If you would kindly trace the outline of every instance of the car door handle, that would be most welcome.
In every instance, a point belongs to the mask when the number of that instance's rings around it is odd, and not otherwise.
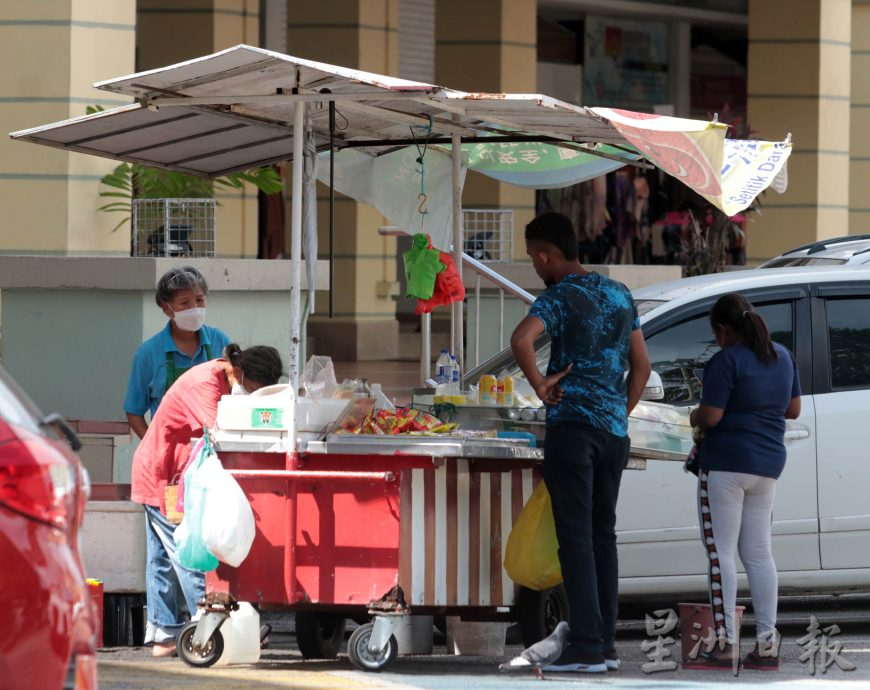
[[[784,438],[786,440],[795,440],[804,439],[809,437],[809,430],[805,429],[790,429],[785,431]]]

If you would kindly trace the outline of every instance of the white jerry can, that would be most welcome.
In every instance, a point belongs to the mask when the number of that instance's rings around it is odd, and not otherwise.
[[[260,657],[260,619],[258,611],[248,602],[240,602],[238,610],[231,612],[228,619],[220,626],[219,633],[223,639],[223,652],[213,666],[223,666],[233,664],[249,664],[256,663]]]

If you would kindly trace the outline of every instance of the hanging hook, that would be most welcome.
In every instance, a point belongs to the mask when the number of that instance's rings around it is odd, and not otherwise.
[[[416,197],[420,202],[418,208],[418,214],[425,215],[429,213],[427,208],[425,206],[427,199],[427,195],[422,192]]]

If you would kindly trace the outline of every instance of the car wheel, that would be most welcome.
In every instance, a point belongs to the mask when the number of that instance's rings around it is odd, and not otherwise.
[[[343,642],[346,624],[345,618],[336,614],[309,612],[302,611],[295,614],[297,645],[304,659],[332,659],[337,656]]]

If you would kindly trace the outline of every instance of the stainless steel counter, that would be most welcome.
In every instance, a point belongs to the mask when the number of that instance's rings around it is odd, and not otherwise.
[[[484,438],[449,436],[428,437],[424,436],[389,436],[330,434],[322,441],[309,441],[306,448],[308,452],[316,453],[363,454],[390,454],[399,453],[448,457],[479,458],[496,459],[543,460],[543,450],[539,448],[530,448],[527,440],[512,438]]]
[[[514,438],[491,438],[448,436],[388,436],[332,434],[323,439],[303,441],[300,449],[311,453],[360,454],[393,454],[397,453],[476,459],[515,460],[543,461],[543,449],[539,447],[529,447],[527,440]],[[288,451],[286,433],[278,431],[264,432],[244,432],[220,433],[216,441],[217,452],[250,452],[283,453]],[[645,470],[647,460],[682,462],[685,456],[680,452],[632,447],[627,469]]]

